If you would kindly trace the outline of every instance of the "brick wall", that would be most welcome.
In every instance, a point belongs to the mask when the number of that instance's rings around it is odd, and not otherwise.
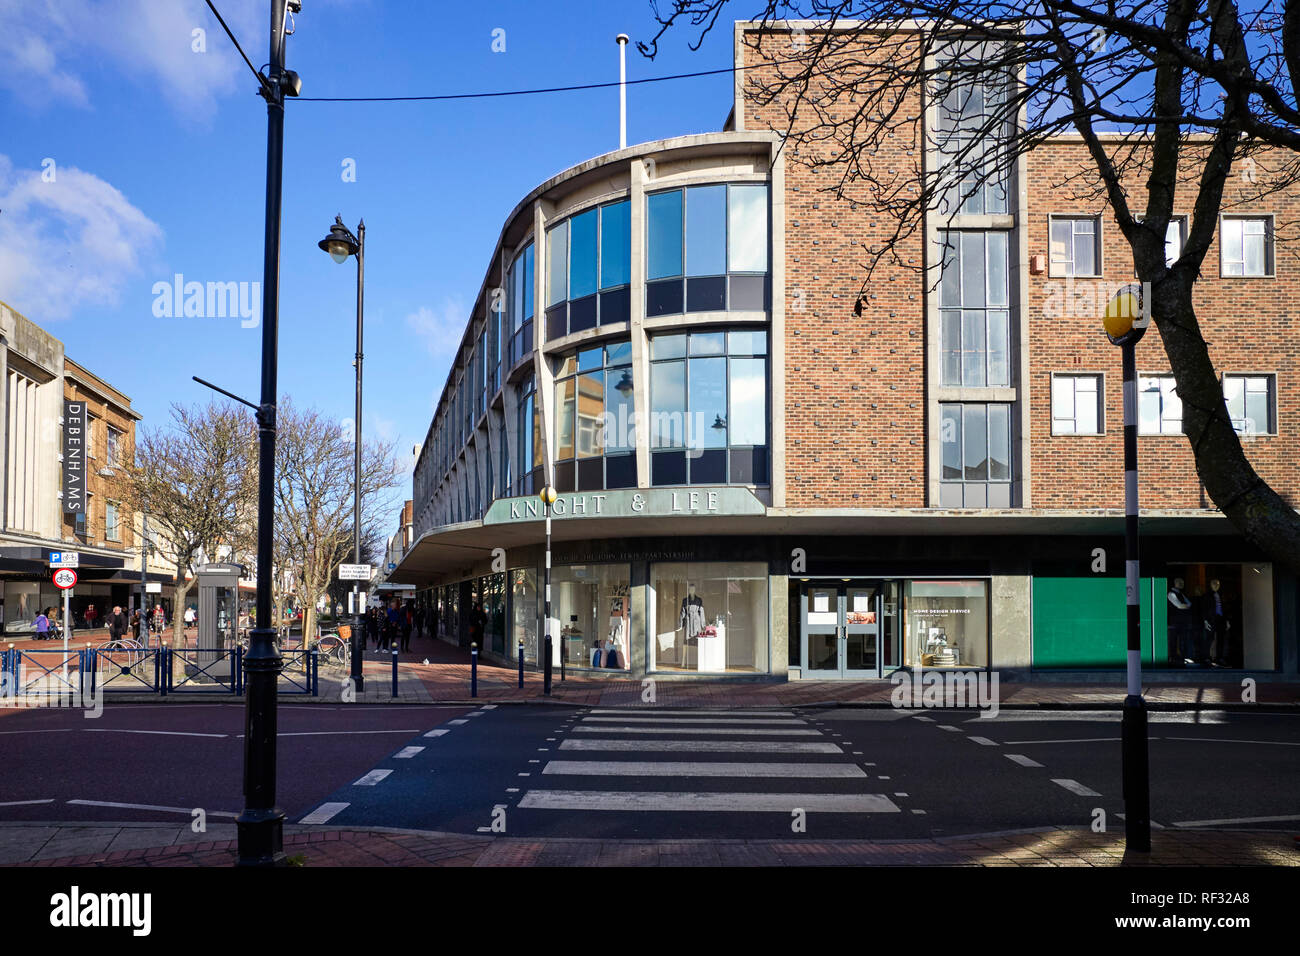
[[[1123,507],[1122,486],[1118,481],[1096,481],[1092,476],[1122,473],[1122,387],[1120,353],[1101,332],[1098,317],[1048,315],[1059,311],[1063,281],[1047,275],[1027,275],[1029,290],[1029,338],[1034,504],[1046,507]],[[1218,373],[1256,372],[1276,374],[1278,435],[1256,435],[1244,445],[1250,461],[1275,490],[1300,505],[1300,468],[1296,465],[1297,437],[1300,432],[1300,327],[1296,322],[1296,303],[1300,290],[1300,264],[1286,240],[1300,216],[1300,190],[1293,188],[1260,199],[1261,174],[1254,183],[1235,175],[1227,183],[1223,207],[1234,213],[1272,213],[1278,226],[1274,278],[1221,278],[1218,236],[1208,252],[1195,291],[1196,314]],[[1107,205],[1068,177],[1093,166],[1081,142],[1062,139],[1038,148],[1027,158],[1028,254],[1048,254],[1048,215],[1053,214],[1101,215],[1103,281],[1109,289],[1135,280],[1131,251]],[[1188,440],[1183,434],[1139,436],[1140,499],[1144,508],[1200,508],[1201,493]],[[1105,372],[1105,434],[1101,436],[1052,436],[1050,381],[1053,372]],[[1158,331],[1153,326],[1137,347],[1138,374],[1171,372]],[[1173,213],[1190,217],[1195,196],[1195,182],[1179,186]],[[1139,213],[1146,197],[1144,176],[1134,173],[1130,190]],[[1084,279],[1077,281],[1076,294],[1089,291]],[[1087,299],[1081,296],[1079,312],[1087,312]]]
[[[917,508],[925,506],[925,417],[923,319],[923,234],[915,233],[896,243],[897,261],[886,257],[877,262],[860,316],[853,314],[872,246],[892,237],[897,223],[869,212],[872,191],[862,183],[841,183],[842,165],[816,168],[816,161],[832,155],[833,143],[787,150],[785,157],[786,244],[785,249],[786,502],[789,507],[860,507]],[[895,182],[905,196],[920,161],[918,128],[904,123],[884,134],[870,155],[875,178]],[[758,49],[748,33],[744,54],[746,83],[770,84],[781,67],[770,64],[792,55],[781,37],[766,36]],[[778,100],[766,105],[750,101],[744,105],[745,129],[787,130],[786,114]],[[904,94],[899,113],[915,117],[921,108],[918,94]]]

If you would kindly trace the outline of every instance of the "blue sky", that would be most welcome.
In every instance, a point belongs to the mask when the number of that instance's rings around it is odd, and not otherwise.
[[[261,332],[235,318],[157,317],[154,287],[159,281],[260,282],[267,114],[253,78],[201,0],[0,0],[0,227],[0,298],[64,341],[69,355],[129,394],[147,426],[165,421],[170,403],[206,402],[210,394],[189,379],[196,374],[256,400]],[[288,103],[280,297],[281,392],[342,420],[352,417],[355,265],[337,266],[315,246],[338,212],[353,229],[362,216],[367,224],[365,433],[393,439],[404,456],[422,438],[504,217],[530,189],[564,168],[617,147],[617,89],[444,103],[354,104]],[[289,45],[288,65],[302,75],[304,96],[402,95],[515,89],[617,80],[617,32],[629,33],[628,79],[730,66],[731,30],[723,24],[693,53],[685,31],[671,34],[652,63],[634,50],[657,29],[647,0],[454,3],[407,0],[306,0]],[[722,75],[628,88],[628,143],[720,129],[730,107],[731,77]],[[266,61],[268,0],[222,0],[217,4],[256,67]],[[355,160],[356,182],[343,182],[343,162]],[[193,51],[195,29],[205,30],[206,51]],[[491,50],[496,29],[504,30],[505,52]]]

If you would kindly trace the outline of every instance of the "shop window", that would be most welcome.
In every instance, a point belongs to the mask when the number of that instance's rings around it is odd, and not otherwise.
[[[651,625],[650,669],[672,671],[765,673],[769,672],[768,601],[767,566],[763,563],[689,562],[651,565],[653,619]]]
[[[1098,374],[1080,375],[1053,375],[1052,380],[1052,434],[1057,435],[1100,435],[1103,430],[1103,399],[1102,376]]]
[[[940,506],[946,508],[1005,508],[1011,506],[1012,463],[1011,448],[1010,404],[942,404],[941,409],[941,467]]]
[[[1095,277],[1101,275],[1100,226],[1098,217],[1054,217],[1049,219],[1050,274],[1055,277]]]
[[[1273,375],[1224,375],[1223,386],[1228,413],[1234,428],[1238,433],[1248,437],[1256,435],[1277,434],[1276,417],[1275,380]]]
[[[1009,351],[1008,232],[960,232],[952,231],[942,234],[944,257],[940,281],[942,385],[955,386],[1009,386]]]
[[[567,667],[626,670],[630,668],[629,649],[634,623],[631,615],[630,565],[576,565],[555,567],[551,575],[552,607],[553,663],[558,666],[562,657]]]
[[[631,365],[631,347],[628,341],[618,341],[580,351],[561,359],[556,378],[556,452],[555,487],[560,492],[635,487],[634,386]]]
[[[1272,565],[1178,563],[1168,565],[1166,584],[1167,639],[1165,653],[1157,655],[1158,663],[1178,667],[1224,667],[1236,669],[1271,670],[1276,667],[1273,603]]]
[[[912,666],[931,667],[987,667],[989,662],[989,623],[988,582],[984,580],[908,580],[904,586],[904,644],[906,651],[905,663]]]
[[[1141,435],[1181,434],[1182,428],[1181,416],[1182,404],[1177,392],[1175,378],[1168,375],[1140,376],[1138,383],[1138,430]]]
[[[1261,277],[1272,276],[1274,272],[1272,217],[1222,216],[1220,224],[1221,276],[1226,277]]]
[[[768,190],[766,184],[717,184],[655,193],[647,196],[647,265],[646,316],[699,312],[767,309],[768,227]]]
[[[660,335],[651,339],[651,401],[650,432],[652,484],[658,486],[689,484],[764,484],[768,483],[767,362],[767,339],[765,330],[739,330]]]
[[[547,275],[546,314],[548,340],[595,327],[629,321],[630,245],[630,202],[626,200],[586,210],[552,227],[547,233]]]

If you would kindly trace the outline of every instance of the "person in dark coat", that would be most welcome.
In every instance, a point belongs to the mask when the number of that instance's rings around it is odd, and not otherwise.
[[[106,622],[108,626],[110,639],[114,641],[121,640],[127,629],[128,623],[126,616],[124,615],[120,606],[114,606],[111,613],[108,617]]]

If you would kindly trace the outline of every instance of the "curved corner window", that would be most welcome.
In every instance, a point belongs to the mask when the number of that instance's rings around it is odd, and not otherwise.
[[[510,268],[507,280],[508,313],[510,318],[510,342],[507,365],[512,368],[532,351],[533,341],[532,333],[534,312],[534,247],[531,242],[515,258]]]
[[[646,311],[647,317],[695,312],[726,311],[761,311],[769,308],[768,279],[768,188],[765,183],[704,185],[656,193],[647,196],[647,266]]]
[[[537,404],[534,378],[531,374],[519,384],[517,407],[517,452],[514,473],[517,477],[515,491],[516,495],[531,495],[541,488],[542,459],[541,418]]]
[[[630,273],[630,201],[624,200],[593,208],[563,221],[547,231],[546,319],[548,340],[599,326],[628,321],[630,313],[629,291]]]
[[[630,342],[623,340],[581,350],[562,359],[556,374],[555,394],[556,424],[555,486],[557,491],[566,492],[636,487],[633,383]]]
[[[661,335],[651,338],[650,407],[651,480],[653,485],[716,484],[766,485],[769,481],[767,431],[767,331],[746,329]]]

